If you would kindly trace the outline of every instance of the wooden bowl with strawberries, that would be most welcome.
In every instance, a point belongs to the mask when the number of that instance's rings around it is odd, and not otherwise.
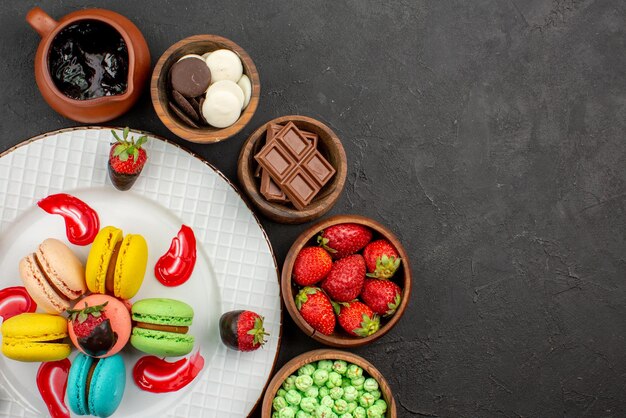
[[[411,294],[411,275],[408,255],[399,240],[388,228],[369,218],[356,215],[337,215],[317,223],[299,235],[288,252],[281,274],[281,293],[288,312],[301,330],[317,341],[333,347],[358,347],[369,343],[383,336],[396,324],[405,312]]]
[[[323,362],[332,367],[333,372],[338,370],[342,377],[349,378],[350,372],[360,368],[362,378],[372,378],[376,381],[375,390],[369,393],[377,392],[376,397],[384,401],[385,409],[382,413],[385,418],[397,418],[397,407],[390,386],[382,374],[377,370],[375,366],[362,357],[352,353],[334,349],[319,349],[303,353],[287,362],[274,376],[268,385],[263,399],[261,417],[266,418],[272,418],[272,412],[277,410],[280,404],[276,399],[280,392],[295,384],[291,381],[286,386],[287,379],[306,374],[313,371],[313,386],[317,385],[315,373]],[[363,406],[367,407],[367,400],[363,399],[363,403],[359,402],[361,409],[366,410]],[[358,366],[354,369],[346,368],[346,364]],[[369,384],[364,384],[363,392],[367,392]],[[298,381],[296,377],[295,383],[297,391],[303,387],[298,388]],[[344,399],[348,399],[348,395],[344,392]],[[300,407],[307,408],[301,402]],[[342,371],[340,365],[344,363]],[[306,368],[310,368],[307,373]],[[378,400],[374,402],[382,402]]]

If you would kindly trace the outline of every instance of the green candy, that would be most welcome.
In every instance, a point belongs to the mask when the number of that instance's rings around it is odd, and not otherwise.
[[[382,399],[378,399],[374,402],[374,406],[378,406],[381,407],[384,414],[386,412],[388,407],[386,401]]]
[[[364,387],[365,378],[361,377],[359,377],[352,379],[351,380],[352,385],[359,391],[363,391]]]
[[[340,414],[339,418],[354,418],[352,414],[350,413],[345,413],[341,415]]]
[[[328,381],[326,382],[326,386],[330,389],[334,388],[332,387],[337,387],[342,385],[342,378],[340,374],[336,372],[332,371],[329,374]]]
[[[308,397],[317,399],[319,395],[319,391],[318,387],[314,386],[312,386],[308,388],[304,393],[305,396]]]
[[[363,375],[363,369],[360,367],[354,364],[350,364],[347,368],[346,375],[347,378],[354,379],[360,377]]]
[[[315,409],[314,413],[314,417],[317,418],[331,418],[333,413],[331,408],[322,404]]]
[[[306,375],[301,375],[296,378],[295,383],[297,390],[304,392],[313,385],[313,381],[312,376],[304,374]]]
[[[362,407],[358,406],[352,413],[352,414],[354,418],[367,418],[367,414],[366,410]]]
[[[290,405],[294,405],[295,406],[299,405],[302,399],[302,396],[297,390],[293,389],[288,391],[285,397],[285,399]]]
[[[357,402],[353,401],[349,402],[348,403],[348,412],[352,414],[358,406]]]
[[[296,412],[294,408],[288,407],[284,407],[286,408],[282,408],[279,412],[279,418],[295,418]]]
[[[376,400],[380,399],[382,395],[380,391],[381,390],[375,390],[368,393],[371,393],[373,395],[375,400]]]
[[[318,401],[316,398],[310,397],[306,397],[301,400],[300,405],[299,405],[302,410],[308,413],[314,412],[315,409],[318,405]]]
[[[332,366],[332,370],[342,375],[346,373],[348,367],[346,362],[342,360],[337,360],[335,361],[334,361]]]
[[[347,401],[348,402],[352,402],[356,400],[358,396],[358,392],[356,388],[353,386],[348,386],[343,388],[343,399]]]
[[[333,363],[332,361],[328,360],[320,360],[317,367],[318,369],[325,370],[328,372],[332,371]]]
[[[282,386],[284,390],[288,391],[294,389],[296,389],[295,384],[296,377],[295,375],[291,375],[285,379]]]
[[[337,399],[339,400],[335,400],[334,405],[332,408],[333,412],[337,413],[338,414],[342,414],[348,412],[348,405],[346,401],[342,399]]]
[[[370,418],[382,418],[384,414],[384,412],[382,408],[376,405],[373,405],[367,409],[367,417]]]
[[[314,365],[309,363],[299,368],[297,374],[298,372],[298,376],[306,375],[310,376],[314,373],[316,369]]]
[[[375,390],[378,390],[379,386],[377,381],[375,379],[371,378],[367,378],[364,382],[363,387],[365,391],[371,392]]]
[[[271,416],[271,418],[279,418],[279,413],[278,411],[274,411]]]
[[[277,391],[277,395],[275,396],[279,396],[284,397],[286,395],[287,391],[281,388]]]
[[[331,408],[334,404],[334,400],[329,396],[325,396],[320,400],[320,404],[323,405],[327,406]]]
[[[342,398],[344,392],[343,388],[342,388],[338,386],[331,389],[330,388],[329,395],[332,399],[337,400]]]
[[[327,370],[321,369],[316,369],[312,376],[313,381],[316,386],[322,386],[328,381],[329,377],[329,373]]]
[[[273,400],[272,402],[273,408],[277,411],[279,411],[284,408],[288,406],[288,404],[284,397],[280,396],[276,396]]]
[[[367,392],[365,393],[359,397],[359,405],[365,408],[368,408],[372,406],[376,400],[371,393]]]
[[[312,418],[312,415],[302,410],[301,410],[297,412],[295,418]]]
[[[326,396],[329,396],[330,389],[325,386],[323,386],[319,388],[319,393],[318,398],[320,399]]]

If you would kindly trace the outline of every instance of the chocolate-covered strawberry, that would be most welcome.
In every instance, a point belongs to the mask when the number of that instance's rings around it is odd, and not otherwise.
[[[114,186],[119,190],[129,190],[135,182],[142,170],[147,160],[146,150],[141,147],[148,140],[146,135],[141,136],[135,141],[133,137],[129,137],[129,129],[127,126],[123,131],[123,136],[121,139],[114,130],[110,131],[116,140],[112,145],[110,151],[108,165],[108,170],[109,176]]]
[[[253,351],[263,346],[266,342],[265,337],[269,335],[264,329],[263,324],[264,318],[254,312],[246,310],[238,310],[225,313],[221,316],[219,323],[221,340],[226,346],[239,351]]]
[[[322,231],[317,239],[318,243],[330,253],[333,259],[339,259],[355,253],[361,250],[371,241],[373,234],[370,228],[356,223],[343,223],[330,226]]]
[[[328,335],[332,334],[336,324],[336,320],[332,304],[324,292],[320,289],[316,287],[304,287],[297,295],[295,299],[296,306],[301,315],[306,322],[317,331],[323,334]]]
[[[396,311],[401,301],[401,288],[395,283],[386,279],[378,279],[366,278],[364,284],[360,297],[363,302],[372,309],[373,312],[386,317],[393,315]]]
[[[90,356],[97,357],[105,354],[117,343],[118,335],[113,331],[110,320],[106,316],[105,308],[109,302],[102,303],[104,304],[93,306],[86,306],[82,309],[68,309],[69,319],[69,326],[71,326],[76,337],[76,340],[84,352]]]
[[[326,250],[320,247],[304,247],[295,258],[292,276],[294,281],[301,286],[306,286],[314,284],[320,281],[326,277],[330,271],[332,266],[332,258]]]
[[[321,284],[321,288],[325,291],[332,300],[336,302],[347,302],[356,298],[361,292],[366,273],[366,268],[364,258],[359,254],[354,254],[335,261],[328,275]]]
[[[365,260],[369,277],[372,277],[382,279],[387,279],[392,277],[400,265],[401,259],[395,247],[386,239],[380,239],[369,243],[363,250],[363,256]]]
[[[349,334],[353,336],[366,337],[373,334],[378,331],[380,323],[379,317],[366,305],[358,301],[352,301],[354,302],[349,302],[337,304],[336,306],[338,310],[338,321],[342,328]]]

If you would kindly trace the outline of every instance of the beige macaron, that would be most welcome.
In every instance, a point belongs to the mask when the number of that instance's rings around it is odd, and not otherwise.
[[[60,313],[69,308],[70,302],[80,297],[87,291],[84,267],[81,262],[67,245],[57,239],[49,238],[42,242],[35,252],[23,258],[19,264],[19,273],[25,287],[30,295],[40,308],[49,313]]]

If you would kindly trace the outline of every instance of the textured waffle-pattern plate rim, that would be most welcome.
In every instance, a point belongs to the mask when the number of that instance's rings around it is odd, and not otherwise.
[[[267,234],[260,221],[249,202],[236,186],[218,169],[199,155],[170,140],[150,132],[137,129],[131,129],[130,133],[145,135],[163,142],[178,149],[182,152],[199,161],[220,177],[236,194],[245,205],[260,230],[269,250],[272,260],[276,275],[277,284],[280,294],[280,273],[271,242]],[[110,126],[83,126],[79,127],[65,128],[48,132],[32,137],[21,142],[0,153],[0,159],[28,145],[46,138],[67,133],[78,131],[87,131],[94,130],[99,131],[122,130],[122,127]],[[263,395],[270,381],[276,366],[282,340],[283,324],[283,315],[284,315],[282,303],[279,303],[279,332],[276,349],[271,367],[266,380],[258,398],[248,412],[248,418],[259,406],[263,398]]]

